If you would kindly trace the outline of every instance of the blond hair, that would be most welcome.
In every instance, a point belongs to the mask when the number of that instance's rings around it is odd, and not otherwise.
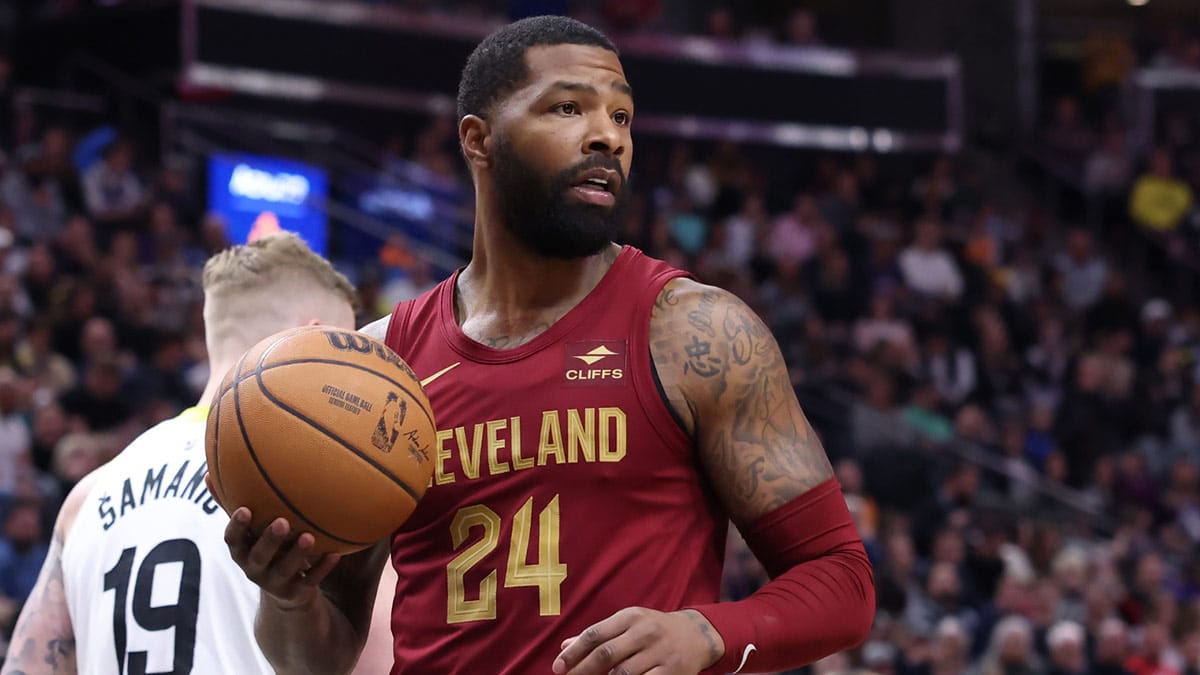
[[[256,289],[296,276],[303,278],[343,298],[357,309],[357,295],[353,286],[345,276],[336,270],[329,261],[312,251],[300,237],[290,232],[279,232],[262,237],[244,245],[231,247],[215,255],[206,262],[203,271],[203,289],[207,294],[216,295],[233,294]]]
[[[283,330],[308,323],[317,323],[353,329],[357,298],[353,285],[325,259],[315,253],[296,234],[281,232],[265,236],[247,244],[233,247],[216,254],[206,263],[203,273],[205,333],[210,360],[216,368],[224,367],[260,340]]]

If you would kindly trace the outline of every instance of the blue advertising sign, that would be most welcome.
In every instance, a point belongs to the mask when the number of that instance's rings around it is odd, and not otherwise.
[[[268,233],[281,230],[294,232],[301,236],[314,251],[322,255],[328,255],[327,217],[321,208],[328,197],[328,180],[324,171],[311,165],[273,157],[223,154],[217,153],[209,157],[208,185],[209,209],[222,215],[227,223],[227,239],[234,244],[241,244]]]

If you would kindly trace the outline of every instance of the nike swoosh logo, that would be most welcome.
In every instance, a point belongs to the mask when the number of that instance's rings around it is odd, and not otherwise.
[[[420,382],[422,387],[426,387],[436,380],[455,368],[462,364],[460,362],[456,362],[427,377]]]
[[[747,645],[744,650],[741,662],[737,668],[732,673],[740,673],[742,669],[746,664],[751,653],[757,650],[756,646],[752,643]]]

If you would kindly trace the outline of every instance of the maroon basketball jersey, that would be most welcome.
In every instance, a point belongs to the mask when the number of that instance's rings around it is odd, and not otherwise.
[[[488,348],[463,335],[454,317],[455,276],[414,301],[398,304],[388,328],[387,343],[425,380],[439,429],[435,447],[427,449],[437,468],[433,482],[413,516],[393,538],[391,556],[399,577],[392,618],[397,673],[549,674],[562,640],[630,605],[669,611],[718,599],[726,520],[700,473],[692,444],[667,409],[652,373],[648,338],[651,309],[663,285],[684,273],[627,246],[597,287],[573,310],[530,342],[508,351]]]

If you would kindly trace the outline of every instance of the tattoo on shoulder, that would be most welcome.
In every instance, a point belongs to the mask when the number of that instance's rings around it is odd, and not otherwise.
[[[681,388],[688,393],[687,404],[696,411],[696,434],[708,472],[736,520],[751,520],[785,503],[833,475],[822,445],[799,408],[786,362],[768,328],[750,308],[727,292],[706,287],[662,292],[657,300],[651,340],[657,366],[673,362]],[[726,423],[705,425],[704,418],[715,416],[728,418]]]
[[[668,284],[659,294],[655,301],[652,311],[652,318],[657,320],[662,314],[678,304],[678,299],[674,290]]]
[[[687,312],[687,319],[691,335],[683,345],[684,360],[683,367],[684,374],[694,373],[700,377],[712,379],[718,398],[727,389],[725,376],[729,367],[728,361],[713,351],[713,341],[718,337],[714,325],[714,313],[719,295],[716,291],[705,291],[700,295],[698,307]]]

